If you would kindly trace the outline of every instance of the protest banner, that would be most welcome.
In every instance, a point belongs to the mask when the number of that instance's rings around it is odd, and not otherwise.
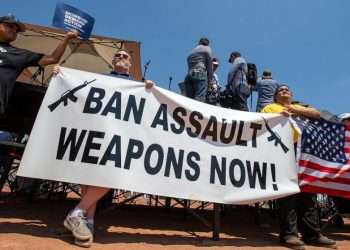
[[[62,68],[61,73],[53,78],[47,91],[25,150],[18,174],[22,176],[121,189],[144,193],[195,200],[232,204],[252,203],[257,201],[277,198],[299,192],[291,126],[287,118],[276,114],[265,114],[236,111],[202,103],[158,87],[146,90],[143,83],[104,75],[70,69]]]

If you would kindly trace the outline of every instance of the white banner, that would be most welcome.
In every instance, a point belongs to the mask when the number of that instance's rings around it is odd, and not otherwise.
[[[151,91],[145,90],[144,83],[65,68],[62,68],[62,72],[52,79],[39,112],[22,160],[18,175],[22,176],[122,189],[157,195],[222,203],[250,203],[262,200],[277,198],[299,192],[291,128],[287,118],[274,114],[264,114],[235,111],[201,103],[155,86]]]

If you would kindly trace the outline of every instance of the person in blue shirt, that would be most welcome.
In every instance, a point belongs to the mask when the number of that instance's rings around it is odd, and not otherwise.
[[[246,60],[243,58],[239,52],[232,52],[229,57],[229,61],[232,65],[232,67],[228,74],[227,83],[228,88],[230,88],[233,94],[232,107],[230,108],[243,111],[249,111],[247,101],[251,93],[251,86],[248,84],[246,76],[248,72],[248,68]]]
[[[262,76],[257,80],[257,84],[256,85],[252,90],[257,91],[258,95],[257,105],[256,110],[256,112],[260,112],[265,106],[274,102],[273,98],[274,96],[275,91],[278,86],[278,82],[272,78],[272,74],[270,70],[266,69],[265,71],[264,69]]]

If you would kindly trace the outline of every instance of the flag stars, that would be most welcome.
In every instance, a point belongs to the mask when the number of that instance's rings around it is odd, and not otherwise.
[[[344,151],[343,153],[345,133],[344,132],[344,126],[340,124],[336,124],[323,121],[324,120],[318,121],[308,120],[308,122],[303,121],[299,120],[298,125],[303,125],[304,131],[302,135],[302,152],[315,156],[326,161],[330,161],[343,164],[347,160]]]

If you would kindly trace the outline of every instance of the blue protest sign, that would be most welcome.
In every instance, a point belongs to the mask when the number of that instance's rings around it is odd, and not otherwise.
[[[95,20],[95,19],[86,13],[76,8],[66,4],[62,3],[57,3],[53,20],[53,26],[67,30],[75,30],[79,31],[80,35],[83,39],[87,39],[90,37],[91,33]]]

